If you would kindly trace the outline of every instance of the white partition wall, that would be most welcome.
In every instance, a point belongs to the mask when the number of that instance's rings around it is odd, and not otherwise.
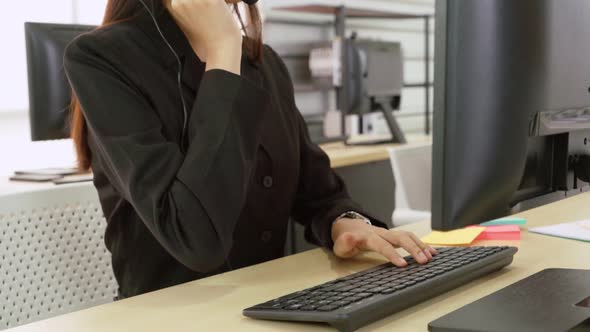
[[[104,231],[106,223],[101,211],[96,191],[91,184],[76,185],[0,196],[0,330],[19,325],[113,301],[116,295],[117,285],[112,273],[110,253],[106,249],[104,242]]]

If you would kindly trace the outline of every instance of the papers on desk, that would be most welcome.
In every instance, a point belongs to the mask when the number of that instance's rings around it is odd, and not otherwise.
[[[582,221],[573,222],[535,228],[530,229],[529,231],[535,233],[552,236],[576,240],[590,242],[590,220],[586,220]]]

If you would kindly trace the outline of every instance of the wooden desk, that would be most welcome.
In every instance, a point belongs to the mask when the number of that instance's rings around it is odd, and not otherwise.
[[[402,146],[398,144],[364,145],[348,146],[341,143],[332,143],[321,145],[321,148],[326,152],[330,159],[333,168],[340,168],[362,164],[387,160],[389,159],[388,149],[394,147]],[[408,144],[423,144],[432,142],[432,137],[424,135],[407,135]],[[355,142],[361,142],[365,139],[361,138],[355,140]]]
[[[378,256],[372,254],[350,261],[343,261],[322,250],[316,250],[167,289],[122,301],[63,316],[14,329],[11,332],[144,331],[283,331],[334,331],[330,327],[324,326],[252,320],[241,316],[241,310],[249,306],[373,266],[382,262]],[[590,268],[590,245],[586,243],[529,233],[525,230],[520,242],[488,242],[484,244],[506,244],[519,246],[520,250],[511,266],[368,326],[363,331],[426,331],[428,322],[471,302],[546,268]],[[559,202],[520,214],[527,219],[529,227],[586,219],[590,216],[590,192]],[[421,235],[429,233],[429,224],[425,222],[405,227]]]

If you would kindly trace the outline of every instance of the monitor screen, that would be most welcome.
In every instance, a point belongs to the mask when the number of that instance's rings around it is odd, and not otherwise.
[[[587,185],[578,181],[572,171],[572,162],[577,156],[590,153],[590,120],[588,116],[590,104],[590,40],[587,33],[590,29],[590,2],[585,0],[548,0],[526,1],[502,0],[484,1],[462,0],[436,0],[435,80],[432,197],[432,225],[434,229],[450,230],[508,215],[516,209],[526,209],[578,193]]]
[[[71,92],[63,67],[63,58],[67,45],[79,35],[94,30],[94,26],[35,23],[25,23],[25,27],[28,73],[29,97],[30,110],[29,112],[32,141],[62,139],[69,137],[68,121]]]

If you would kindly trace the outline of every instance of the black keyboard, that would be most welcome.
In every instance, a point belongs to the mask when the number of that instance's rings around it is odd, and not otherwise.
[[[518,248],[505,247],[481,247],[437,248],[439,253],[432,261],[425,265],[419,265],[412,257],[406,257],[408,267],[399,268],[390,263],[385,264],[297,292],[280,297],[244,310],[243,315],[257,319],[325,323],[329,324],[341,331],[353,331],[361,327],[457,287],[477,278],[503,268],[511,263]]]

